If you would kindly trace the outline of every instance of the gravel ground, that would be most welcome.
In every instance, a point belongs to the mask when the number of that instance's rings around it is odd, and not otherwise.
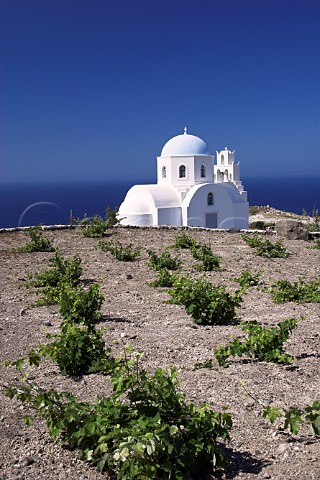
[[[180,370],[181,387],[188,399],[198,404],[207,402],[217,411],[226,405],[233,418],[233,427],[227,447],[230,465],[224,476],[229,479],[320,480],[320,441],[313,436],[309,426],[305,425],[295,437],[282,429],[279,423],[271,425],[262,417],[260,408],[245,390],[265,403],[285,408],[291,406],[303,407],[320,398],[319,353],[320,335],[319,304],[274,304],[265,288],[273,281],[280,279],[296,280],[300,277],[309,280],[320,277],[319,250],[312,249],[310,242],[284,240],[290,256],[284,259],[269,259],[258,257],[243,241],[239,233],[199,230],[188,232],[198,241],[210,243],[212,250],[222,258],[220,271],[206,273],[206,277],[215,284],[224,284],[231,293],[239,286],[234,280],[246,267],[253,271],[262,270],[260,285],[250,289],[237,313],[239,320],[258,320],[262,325],[273,326],[283,319],[294,317],[298,319],[298,324],[286,346],[286,351],[297,357],[291,367],[262,362],[253,362],[234,358],[227,369],[220,368],[214,359],[213,349],[229,340],[230,336],[238,336],[240,331],[238,325],[218,326],[197,326],[181,306],[164,303],[169,297],[164,289],[151,287],[147,283],[157,276],[147,265],[147,247],[159,252],[171,245],[180,232],[174,229],[145,229],[113,228],[112,237],[124,243],[130,243],[141,250],[141,257],[134,262],[120,262],[110,255],[96,249],[97,240],[83,237],[77,230],[50,231],[45,233],[66,257],[79,252],[82,260],[83,280],[99,282],[106,298],[102,308],[106,345],[113,345],[113,353],[121,353],[121,334],[135,348],[145,351],[144,367],[151,371],[160,366],[165,368],[173,365]],[[1,361],[25,356],[32,347],[46,341],[46,334],[58,332],[61,319],[57,306],[29,308],[36,295],[26,288],[27,274],[42,271],[47,266],[51,253],[13,253],[12,249],[25,243],[26,237],[23,232],[5,232],[0,234],[1,287],[0,325]],[[71,451],[50,439],[45,424],[37,419],[30,428],[22,424],[23,410],[19,403],[4,396],[4,386],[14,383],[17,373],[11,368],[2,368],[0,384],[0,438],[1,442],[0,479],[65,479],[72,480],[109,478],[93,467],[81,461],[76,451]],[[31,368],[31,378],[42,387],[71,391],[84,401],[108,393],[108,384],[105,377],[92,375],[79,378],[68,378],[60,375],[56,366],[47,360],[38,368]],[[187,276],[198,277],[194,261],[188,251],[178,251],[183,262],[182,273]],[[193,364],[213,358],[213,368],[196,370]],[[204,478],[215,478],[214,473]]]

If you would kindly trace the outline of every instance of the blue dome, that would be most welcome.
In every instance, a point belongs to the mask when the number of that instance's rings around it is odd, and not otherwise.
[[[210,155],[208,148],[205,142],[200,138],[196,136],[185,133],[184,134],[176,136],[170,139],[164,146],[161,153],[161,156],[171,156],[194,155]]]

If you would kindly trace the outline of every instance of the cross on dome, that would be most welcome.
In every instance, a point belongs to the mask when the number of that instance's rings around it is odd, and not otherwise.
[[[186,136],[187,132],[187,127],[184,127],[184,133]]]

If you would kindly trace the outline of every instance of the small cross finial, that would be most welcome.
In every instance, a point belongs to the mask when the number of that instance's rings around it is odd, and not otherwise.
[[[186,136],[187,132],[187,127],[184,127],[184,133]]]

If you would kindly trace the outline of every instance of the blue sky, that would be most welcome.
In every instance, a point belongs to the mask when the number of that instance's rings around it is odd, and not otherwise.
[[[118,180],[122,179],[143,180],[155,179],[157,156],[168,139],[183,132],[183,128],[205,140],[213,152],[226,146],[235,151],[241,163],[242,175],[320,174],[319,116],[320,2],[314,0],[0,0],[0,159],[0,182],[41,181]]]

